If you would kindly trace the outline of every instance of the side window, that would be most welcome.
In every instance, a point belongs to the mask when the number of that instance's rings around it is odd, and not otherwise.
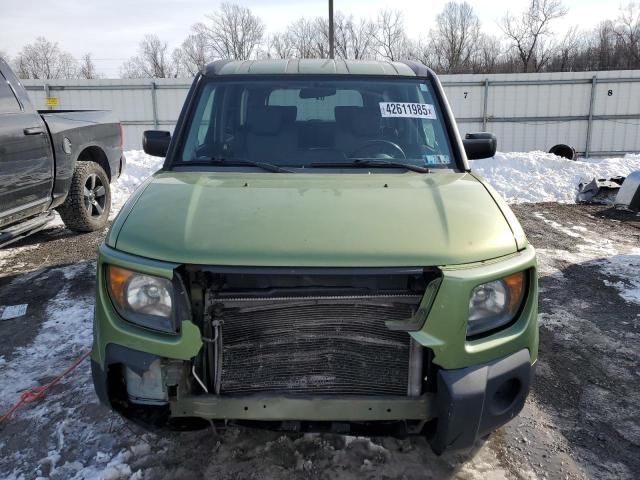
[[[272,91],[268,98],[267,105],[278,106],[297,106],[297,116],[296,120],[301,121],[313,120],[328,121],[335,121],[335,106],[363,106],[363,101],[361,93],[355,90],[337,90],[335,94],[330,96],[315,98],[300,98],[300,91],[296,89],[282,89]]]
[[[5,113],[16,113],[21,111],[20,105],[17,100],[12,90],[3,76],[0,73],[0,114]]]

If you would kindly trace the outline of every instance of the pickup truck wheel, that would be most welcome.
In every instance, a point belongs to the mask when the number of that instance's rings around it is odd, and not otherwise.
[[[70,189],[66,201],[57,209],[66,227],[73,231],[84,232],[89,232],[101,229],[106,226],[110,209],[111,199],[109,180],[103,168],[95,162],[88,161],[84,162],[78,162],[72,178]]]

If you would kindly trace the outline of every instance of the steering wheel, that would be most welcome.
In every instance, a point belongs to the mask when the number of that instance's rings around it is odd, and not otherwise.
[[[396,154],[398,152],[402,155],[401,159],[407,159],[406,155],[403,149],[397,144],[391,141],[382,139],[374,139],[366,142],[362,145],[357,148],[348,156],[353,157],[359,157],[358,153],[377,144],[380,144],[384,146],[392,147]],[[397,158],[391,152],[391,158]],[[382,154],[385,154],[385,152],[378,152]]]

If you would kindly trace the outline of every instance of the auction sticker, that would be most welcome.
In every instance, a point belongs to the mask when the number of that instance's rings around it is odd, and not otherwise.
[[[422,118],[436,120],[436,115],[434,106],[429,104],[402,102],[379,102],[381,117],[397,117]]]

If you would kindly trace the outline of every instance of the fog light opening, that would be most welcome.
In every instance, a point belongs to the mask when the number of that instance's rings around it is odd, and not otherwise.
[[[494,392],[492,406],[495,414],[501,414],[512,408],[522,389],[521,381],[517,378],[511,378],[500,385],[500,387]]]

